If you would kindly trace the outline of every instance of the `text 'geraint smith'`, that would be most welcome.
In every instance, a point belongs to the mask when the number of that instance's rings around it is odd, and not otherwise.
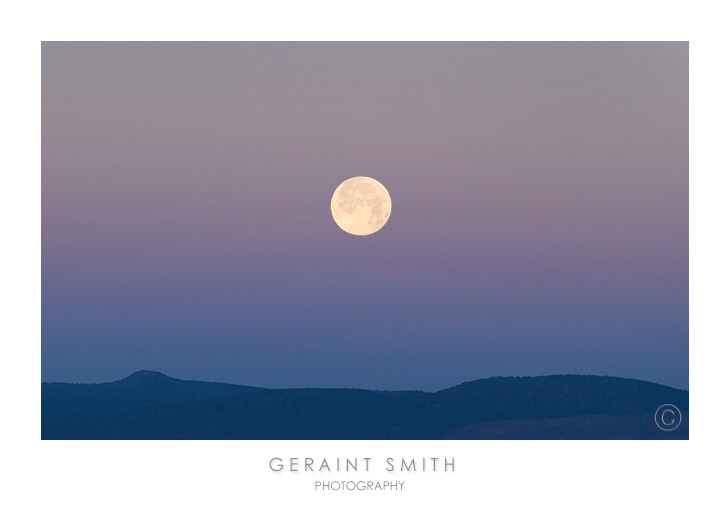
[[[374,469],[371,458],[323,458],[319,459],[308,457],[300,458],[296,457],[288,458],[273,457],[269,462],[270,469],[274,472],[354,472],[363,471],[367,472]],[[396,458],[388,457],[384,463],[382,468],[388,472],[455,472],[455,458]]]

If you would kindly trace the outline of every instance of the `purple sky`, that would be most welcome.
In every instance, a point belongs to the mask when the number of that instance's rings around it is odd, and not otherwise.
[[[175,377],[274,387],[352,387],[435,390],[485,376],[584,373],[638,378],[688,388],[688,44],[677,43],[43,43],[42,58],[42,380],[80,382],[114,381],[140,369],[153,369]],[[330,214],[330,197],[341,182],[358,174],[375,178],[389,190],[393,213],[382,231],[362,238],[338,229]]]

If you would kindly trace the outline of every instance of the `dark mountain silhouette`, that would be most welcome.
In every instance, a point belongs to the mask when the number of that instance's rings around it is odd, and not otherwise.
[[[140,371],[120,381],[101,384],[42,383],[42,439],[455,439],[688,439],[688,392],[644,381],[609,377],[571,375],[480,379],[434,393],[415,391],[378,391],[355,389],[267,389],[208,382],[177,380],[156,372]],[[670,433],[659,429],[654,420],[655,410],[662,404],[674,404],[682,412],[682,424]]]

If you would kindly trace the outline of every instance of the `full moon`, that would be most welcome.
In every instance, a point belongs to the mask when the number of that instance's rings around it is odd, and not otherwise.
[[[382,184],[372,178],[360,176],[351,178],[340,184],[334,193],[331,202],[331,209],[334,220],[341,229],[353,235],[367,235],[372,234],[381,229],[389,218],[391,211],[391,200],[388,192]]]

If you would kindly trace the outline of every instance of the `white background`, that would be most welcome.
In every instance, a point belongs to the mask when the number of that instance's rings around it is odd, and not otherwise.
[[[3,118],[2,197],[2,260],[0,383],[3,392],[1,502],[101,504],[128,503],[294,503],[375,501],[386,503],[521,503],[539,500],[557,503],[663,503],[707,502],[698,495],[726,496],[720,488],[726,470],[721,458],[727,416],[725,382],[726,243],[725,163],[726,78],[724,17],[714,10],[717,2],[581,2],[476,2],[265,2],[157,2],[31,2],[3,6],[2,59]],[[320,441],[68,442],[40,440],[40,176],[40,40],[690,40],[690,430],[690,441],[658,442],[513,442],[474,441],[358,442]],[[355,480],[406,480],[404,492],[315,492],[315,474],[273,474],[267,463],[273,457],[373,457],[372,472],[349,475]],[[380,463],[387,457],[455,457],[456,472],[387,474]]]

